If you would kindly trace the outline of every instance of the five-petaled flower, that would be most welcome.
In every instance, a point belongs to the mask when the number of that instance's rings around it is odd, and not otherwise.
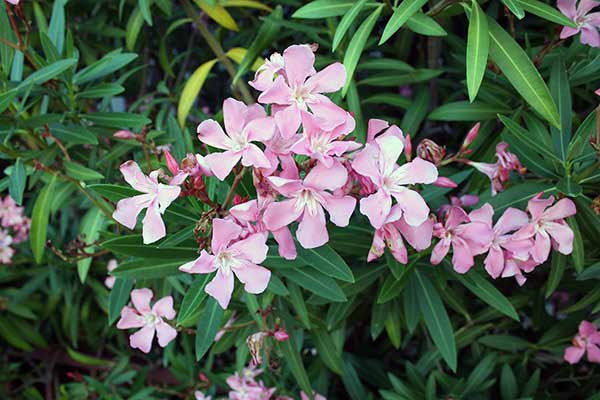
[[[573,346],[568,347],[565,349],[564,358],[568,363],[573,364],[578,363],[587,351],[587,357],[589,362],[600,363],[600,334],[595,325],[587,321],[581,321],[579,328],[578,334],[573,338],[572,342]]]
[[[561,12],[566,16],[573,21],[576,27],[564,26],[560,34],[561,39],[567,38],[581,32],[580,40],[582,44],[587,44],[593,47],[600,47],[600,35],[597,28],[600,27],[600,12],[589,13],[593,8],[597,7],[600,3],[594,0],[580,0],[577,5],[577,0],[558,0],[557,5]]]

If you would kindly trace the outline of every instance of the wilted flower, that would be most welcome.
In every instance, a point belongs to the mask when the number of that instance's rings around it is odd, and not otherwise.
[[[417,145],[417,155],[424,160],[428,161],[432,163],[436,166],[438,166],[444,158],[446,154],[446,149],[433,141],[429,139],[424,139]]]

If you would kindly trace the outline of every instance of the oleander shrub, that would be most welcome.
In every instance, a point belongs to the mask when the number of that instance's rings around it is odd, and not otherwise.
[[[4,175],[0,181],[0,397],[32,399],[379,399],[600,399],[600,252],[600,133],[598,99],[600,83],[600,3],[592,0],[359,0],[269,1],[247,0],[188,0],[54,1],[8,0],[0,2],[0,151]]]

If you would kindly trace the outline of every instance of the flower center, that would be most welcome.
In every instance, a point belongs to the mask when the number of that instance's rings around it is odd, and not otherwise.
[[[310,95],[308,91],[302,86],[298,86],[293,89],[292,94],[292,100],[295,101],[300,108],[305,109],[306,107],[306,101],[309,97]]]
[[[236,261],[231,252],[227,251],[222,251],[217,255],[216,260],[219,267],[224,275],[228,276],[232,268],[235,268],[236,264]]]
[[[316,138],[312,140],[311,147],[314,153],[325,154],[326,154],[330,147],[328,138],[324,135],[321,135]]]
[[[312,216],[316,215],[318,207],[319,202],[312,191],[308,189],[303,189],[297,197],[295,204],[296,210],[305,210]]]
[[[246,139],[242,137],[238,137],[240,138],[237,138],[233,141],[232,150],[237,151],[243,150],[243,149],[247,147],[248,143]]]
[[[157,315],[152,312],[149,312],[143,316],[145,325],[154,325],[160,321],[160,319]]]

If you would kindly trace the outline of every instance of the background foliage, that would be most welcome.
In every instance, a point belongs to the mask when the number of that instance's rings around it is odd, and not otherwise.
[[[7,3],[0,4],[0,129],[2,162],[6,176],[0,180],[0,188],[25,206],[32,223],[29,242],[19,246],[11,264],[0,267],[0,335],[3,347],[0,394],[3,398],[191,398],[202,371],[213,384],[208,391],[226,387],[224,379],[249,361],[246,338],[263,323],[256,311],[271,308],[290,333],[291,341],[268,344],[274,349],[263,379],[281,394],[293,395],[311,388],[333,399],[538,398],[594,398],[600,384],[598,367],[588,362],[569,367],[561,358],[581,319],[594,320],[600,310],[597,195],[600,184],[597,153],[588,142],[597,132],[595,91],[600,85],[600,52],[573,39],[559,40],[560,25],[573,24],[549,3],[535,0],[429,1],[316,0],[307,4],[297,1],[208,0],[70,1],[22,1],[17,37],[8,18],[15,8]],[[163,165],[156,156],[168,144],[177,160],[199,147],[194,135],[197,123],[219,112],[223,99],[231,95],[251,103],[257,95],[245,84],[264,56],[295,43],[318,43],[317,67],[342,60],[351,78],[333,100],[355,113],[358,140],[364,141],[368,118],[382,118],[397,124],[417,142],[427,137],[455,152],[471,125],[482,122],[471,160],[492,161],[497,141],[506,140],[530,172],[524,177],[514,176],[508,189],[492,198],[487,178],[473,170],[451,165],[440,171],[501,211],[510,206],[522,206],[539,191],[573,198],[579,213],[568,221],[576,236],[574,253],[567,257],[556,253],[520,287],[512,280],[490,280],[480,266],[461,276],[446,265],[431,267],[426,257],[413,256],[405,267],[388,255],[375,263],[365,263],[373,232],[363,217],[356,217],[346,230],[333,229],[328,245],[316,250],[302,250],[294,263],[272,254],[265,263],[273,272],[272,282],[264,295],[240,295],[224,315],[201,293],[207,279],[179,273],[176,267],[196,257],[195,225],[205,205],[188,198],[170,207],[165,215],[171,235],[157,245],[142,246],[141,235],[119,230],[110,216],[116,201],[134,192],[113,182],[121,182],[118,165],[133,158],[150,170]],[[126,334],[113,326],[133,287],[152,287],[157,295],[174,295],[180,327],[196,329],[196,335],[182,335],[164,350],[144,355],[129,349]],[[451,189],[434,188],[422,193],[430,205],[447,204]],[[234,312],[242,328],[228,332],[211,347],[214,334]],[[114,289],[105,289],[106,265],[111,256],[119,260]],[[223,201],[231,182],[211,183],[210,197]],[[141,135],[139,140],[115,140],[113,133],[126,128]],[[251,182],[240,185],[239,194],[253,196]]]

